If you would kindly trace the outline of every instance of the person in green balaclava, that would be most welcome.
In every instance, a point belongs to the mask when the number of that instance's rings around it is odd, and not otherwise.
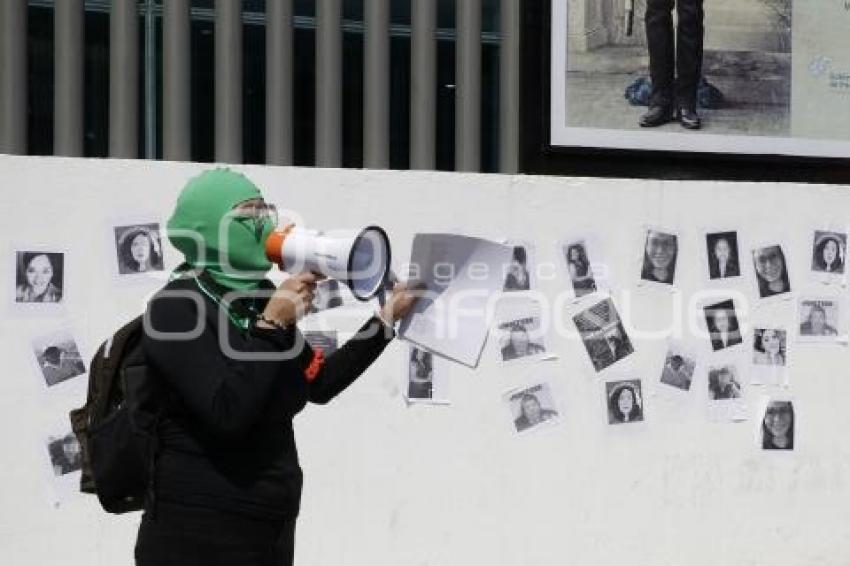
[[[257,186],[242,174],[226,168],[217,168],[203,172],[190,180],[179,195],[175,209],[167,224],[168,239],[185,256],[185,263],[178,268],[178,272],[189,269],[206,270],[215,281],[226,288],[240,290],[256,288],[273,265],[265,256],[264,243],[276,226],[276,212],[273,206],[266,205]]]
[[[296,324],[313,300],[318,275],[310,272],[294,273],[276,286],[265,277],[272,265],[265,257],[265,242],[276,223],[276,209],[264,202],[258,188],[240,173],[220,168],[201,173],[184,186],[167,226],[169,239],[186,258],[169,282],[149,300],[144,317],[142,344],[147,371],[160,395],[157,451],[151,456],[151,479],[134,549],[136,566],[182,566],[189,563],[210,566],[293,566],[296,522],[300,510],[303,473],[300,467],[292,420],[310,402],[323,405],[342,393],[376,360],[395,336],[394,324],[412,310],[417,297],[413,289],[399,281],[381,309],[370,317],[352,338],[330,355],[308,343]],[[223,309],[231,321],[222,319]]]

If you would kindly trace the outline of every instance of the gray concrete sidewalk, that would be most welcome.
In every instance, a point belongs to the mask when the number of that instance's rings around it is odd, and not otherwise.
[[[788,136],[790,128],[790,57],[786,54],[736,52],[707,52],[704,61],[704,74],[709,82],[720,89],[726,100],[724,108],[713,110],[700,109],[704,127],[698,132],[727,135]],[[629,130],[639,130],[638,118],[648,108],[639,106],[631,106],[624,97],[624,89],[641,75],[648,76],[646,50],[633,48],[605,48],[571,58],[567,75],[567,120],[569,126]],[[661,127],[682,131],[679,125],[671,124]]]

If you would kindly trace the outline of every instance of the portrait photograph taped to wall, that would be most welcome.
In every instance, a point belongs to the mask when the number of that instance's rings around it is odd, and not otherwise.
[[[15,298],[16,303],[49,303],[53,304],[62,302],[64,294],[65,258],[64,252],[27,251],[17,251],[16,255]]]
[[[846,330],[844,322],[843,301],[837,297],[818,297],[807,296],[798,298],[798,340],[802,342],[834,343],[847,340]]]
[[[519,434],[537,428],[541,428],[545,425],[552,425],[558,422],[560,418],[560,414],[553,396],[551,388],[548,383],[543,382],[529,387],[505,393],[504,400],[510,411],[514,430]]]
[[[408,370],[408,378],[407,397],[411,400],[428,400],[432,399],[433,395],[434,363],[433,354],[425,350],[411,345],[410,352]]]
[[[36,363],[47,386],[52,387],[78,376],[85,374],[87,370],[76,341],[70,329],[60,329],[51,333],[34,338],[31,342],[31,346]]]
[[[505,267],[505,281],[503,290],[506,292],[521,291],[528,291],[534,288],[534,278],[536,274],[536,266],[534,260],[534,247],[530,242],[520,241],[508,241],[507,244],[512,247],[512,253],[510,262]]]
[[[655,229],[647,229],[645,233],[641,266],[640,278],[641,282],[656,283],[669,286],[674,284],[675,279],[679,247],[679,239],[676,234]]]
[[[569,281],[576,299],[580,299],[597,291],[604,289],[604,283],[607,267],[601,262],[601,258],[591,255],[598,251],[598,247],[591,246],[591,240],[585,237],[580,239],[570,239],[560,242],[558,246],[559,254],[563,261]]]
[[[825,283],[844,283],[846,274],[845,268],[846,260],[847,233],[816,230],[814,233],[812,251],[811,268],[818,280]]]
[[[704,307],[705,320],[713,352],[732,347],[739,345],[743,342],[738,318],[733,299],[722,301]]]
[[[406,358],[404,387],[406,400],[410,404],[448,404],[450,400],[449,395],[448,366],[445,359],[425,349],[410,344]]]
[[[574,316],[573,320],[585,346],[595,371],[599,372],[604,370],[632,354],[634,349],[612,299],[606,298]]]
[[[684,391],[689,391],[694,377],[695,370],[697,363],[697,355],[694,349],[688,347],[683,344],[671,341],[668,344],[664,359],[663,366],[661,371],[660,382],[671,387]]]
[[[61,476],[81,470],[82,466],[82,455],[79,442],[75,434],[72,432],[60,437],[51,437],[48,441],[47,448],[54,475]]]
[[[737,231],[727,231],[725,232],[714,232],[706,234],[706,255],[708,274],[709,279],[713,281],[720,281],[741,276],[741,272],[738,236]]]
[[[770,328],[758,327],[753,329],[751,345],[752,349],[751,354],[750,383],[758,385],[787,385],[787,368],[789,364],[789,354],[788,331],[783,328]]]
[[[760,422],[760,437],[762,449],[767,450],[789,451],[794,450],[795,436],[795,413],[792,399],[768,399],[765,404],[763,415]]]
[[[611,425],[635,423],[644,421],[644,403],[641,384],[641,380],[637,379],[621,380],[605,382],[605,393],[608,422]]]
[[[850,89],[850,59],[846,47],[847,12],[843,0],[820,3],[796,0],[551,0],[551,145],[559,146],[838,157],[850,156],[850,109],[845,102]]]
[[[744,365],[740,359],[727,356],[725,359],[712,361],[708,364],[707,371],[708,412],[709,420],[718,422],[729,421],[740,421],[748,419],[748,408],[744,388],[744,380],[743,369]]]
[[[114,238],[114,246],[117,259],[118,271],[119,275],[130,275],[151,272],[162,271],[164,267],[160,227],[158,223],[148,223],[123,226],[117,226],[113,228]]]
[[[775,297],[787,298],[792,291],[789,270],[788,259],[781,245],[771,245],[763,247],[759,247],[752,250],[752,260],[756,277],[757,290],[760,298],[765,299]]]

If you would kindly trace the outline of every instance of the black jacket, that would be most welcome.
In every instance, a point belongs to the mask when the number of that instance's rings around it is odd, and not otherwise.
[[[309,402],[325,404],[346,388],[377,358],[395,334],[376,316],[367,321],[356,336],[336,352],[328,356],[314,380],[308,383],[304,372],[314,355],[297,329],[265,330],[253,326],[245,333],[220,314],[218,304],[201,292],[192,278],[173,280],[152,298],[147,309],[149,327],[142,343],[150,366],[172,398],[160,429],[161,451],[156,464],[155,487],[159,500],[207,507],[269,519],[291,518],[298,514],[302,482],[291,419]],[[295,348],[291,359],[270,361],[238,360],[224,354],[219,342],[219,331],[235,352],[272,355]],[[155,335],[150,329],[163,333],[189,332],[196,327],[200,331],[189,339],[177,340]],[[261,313],[266,301],[258,298],[257,308]],[[266,289],[274,289],[270,282],[263,282]]]

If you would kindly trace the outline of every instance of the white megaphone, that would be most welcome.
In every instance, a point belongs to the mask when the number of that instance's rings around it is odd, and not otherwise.
[[[389,240],[385,231],[377,226],[369,226],[360,230],[339,230],[323,231],[306,229],[290,224],[281,230],[275,231],[266,240],[265,249],[268,259],[280,266],[282,270],[292,273],[311,271],[345,283],[357,299],[365,301],[377,296],[382,300],[384,291],[391,278],[390,269],[391,252]]]

